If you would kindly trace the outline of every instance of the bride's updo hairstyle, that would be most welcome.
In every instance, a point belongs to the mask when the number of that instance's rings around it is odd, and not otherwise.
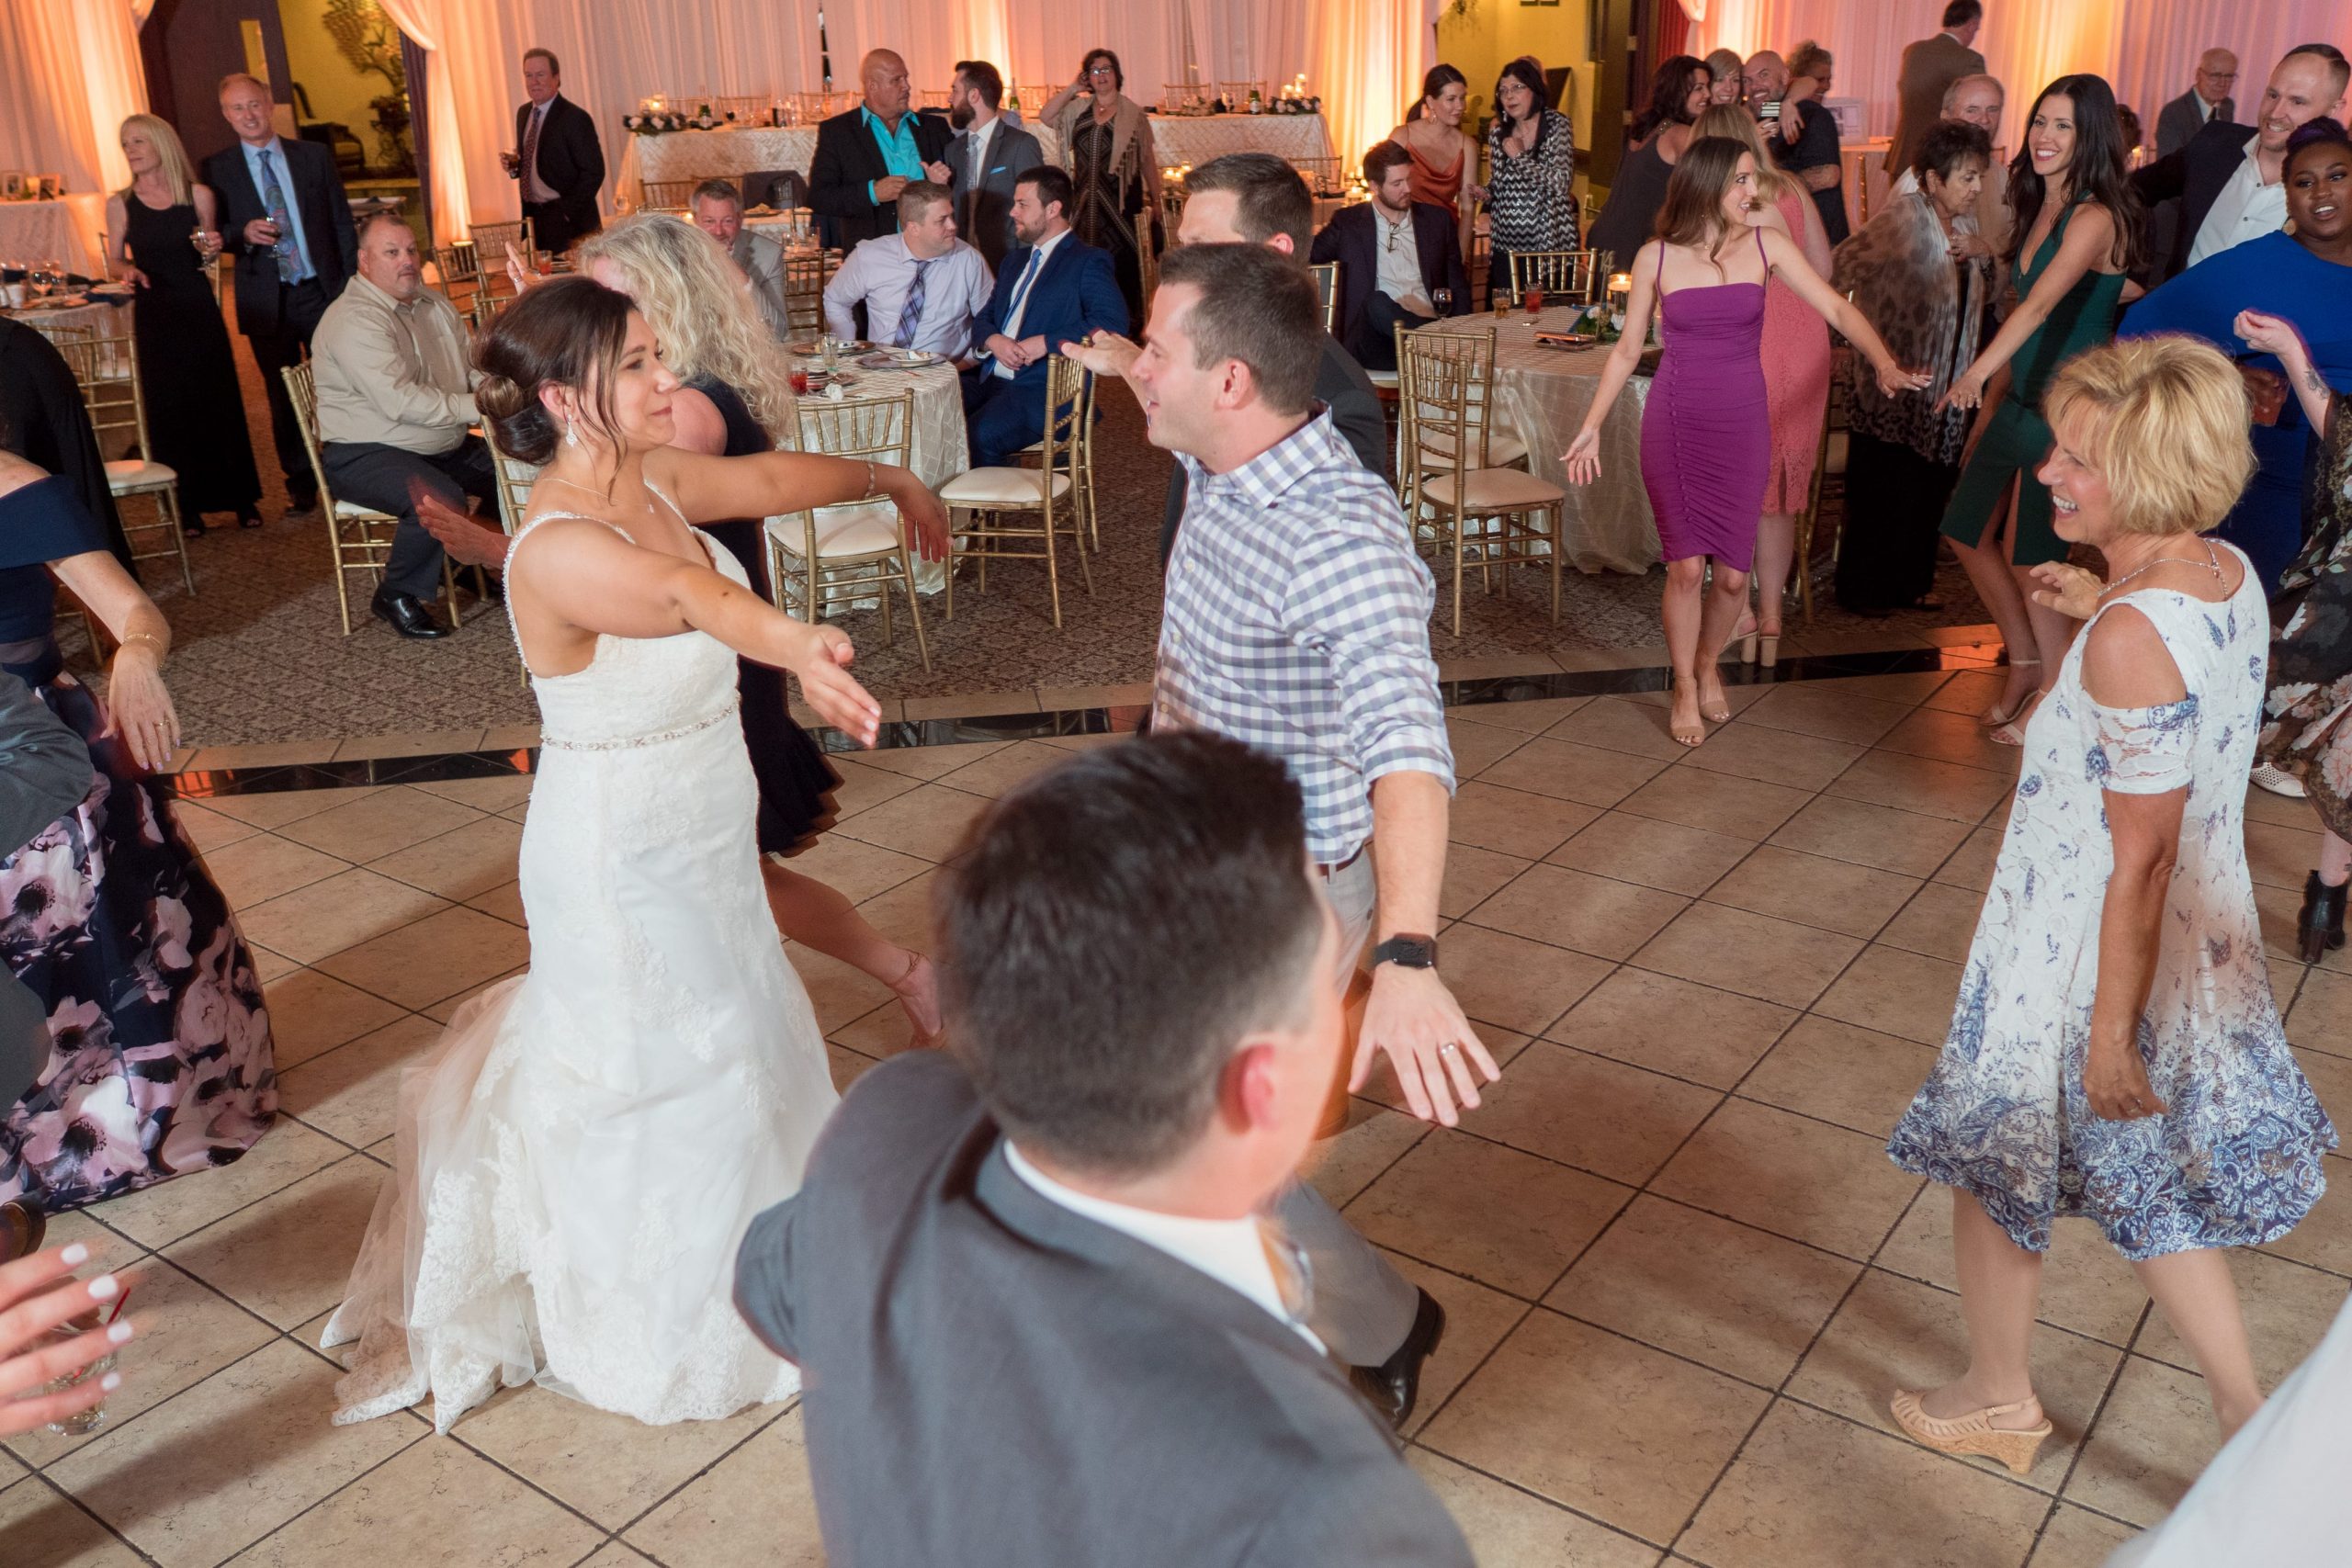
[[[476,403],[499,449],[514,461],[545,466],[561,445],[564,431],[539,396],[546,387],[560,387],[580,393],[583,420],[608,442],[619,446],[611,387],[614,372],[625,349],[632,304],[628,297],[583,276],[556,278],[532,288],[499,313],[475,347],[475,366],[484,375],[475,392]]]

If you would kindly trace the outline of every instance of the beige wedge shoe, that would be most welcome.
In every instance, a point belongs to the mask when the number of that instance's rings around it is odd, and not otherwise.
[[[1996,1428],[1991,1424],[1994,1417],[2008,1416],[2039,1406],[2035,1397],[2008,1404],[1987,1407],[1951,1418],[1937,1418],[1924,1412],[1919,1393],[1900,1390],[1890,1404],[1893,1416],[1905,1432],[1921,1445],[1946,1453],[1991,1457],[2019,1476],[2030,1472],[2041,1446],[2054,1430],[2046,1415],[2037,1427],[2015,1430]]]

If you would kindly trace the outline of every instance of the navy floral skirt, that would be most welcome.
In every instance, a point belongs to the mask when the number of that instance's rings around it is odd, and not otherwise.
[[[34,1085],[0,1122],[0,1200],[26,1198],[51,1211],[70,1209],[236,1159],[268,1129],[278,1103],[273,1050],[262,990],[231,911],[191,846],[164,812],[162,789],[139,773],[118,737],[99,739],[106,720],[94,694],[66,675],[35,685],[47,705],[85,739],[97,773],[85,801],[0,863],[0,959],[48,1008],[51,1050]]]

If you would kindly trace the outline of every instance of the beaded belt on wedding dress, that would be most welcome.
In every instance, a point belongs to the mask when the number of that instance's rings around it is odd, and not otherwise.
[[[583,751],[603,751],[648,747],[671,741],[705,730],[736,716],[737,705],[731,704],[724,710],[685,726],[647,735],[599,741],[574,741],[542,736],[539,744],[545,749]]]

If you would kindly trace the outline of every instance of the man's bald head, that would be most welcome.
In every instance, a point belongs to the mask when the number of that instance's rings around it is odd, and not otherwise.
[[[1768,50],[1758,52],[1747,61],[1744,69],[1744,83],[1747,100],[1757,105],[1778,100],[1786,94],[1791,74],[1781,53]]]
[[[1946,91],[1940,111],[1940,118],[1964,121],[1985,130],[1988,136],[1997,136],[2005,107],[2005,88],[1996,78],[1984,74],[1973,74],[1957,79]]]
[[[2195,91],[2209,104],[2218,104],[2232,95],[2239,68],[2238,59],[2232,51],[2219,47],[2206,50],[2200,57],[2196,75]]]
[[[881,118],[894,120],[907,111],[910,99],[910,83],[907,66],[898,52],[886,49],[875,49],[865,55],[860,64],[861,82],[866,108]]]

